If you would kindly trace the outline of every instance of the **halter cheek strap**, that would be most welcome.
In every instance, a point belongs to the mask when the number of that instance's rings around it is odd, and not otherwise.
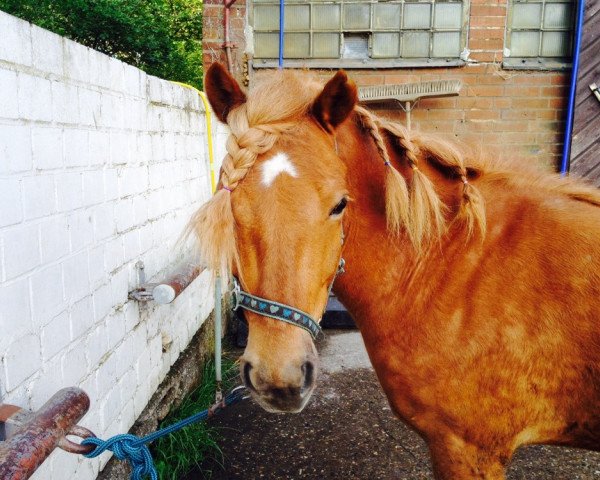
[[[256,296],[242,290],[238,280],[234,277],[233,281],[234,287],[232,294],[234,303],[233,309],[242,308],[260,315],[268,317],[294,325],[303,329],[310,333],[313,339],[316,339],[322,331],[318,321],[303,311],[291,306]],[[336,272],[328,290],[328,295],[331,291],[332,287],[337,275],[344,272],[345,260],[341,258]]]

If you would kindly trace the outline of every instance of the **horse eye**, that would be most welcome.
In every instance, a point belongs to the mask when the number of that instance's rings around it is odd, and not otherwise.
[[[345,208],[347,204],[347,200],[345,197],[330,211],[330,216],[335,216],[341,214]]]

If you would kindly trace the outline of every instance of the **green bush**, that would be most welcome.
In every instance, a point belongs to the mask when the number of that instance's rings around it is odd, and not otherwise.
[[[190,84],[202,89],[202,0],[0,0],[0,9],[49,30],[133,65],[153,75]]]

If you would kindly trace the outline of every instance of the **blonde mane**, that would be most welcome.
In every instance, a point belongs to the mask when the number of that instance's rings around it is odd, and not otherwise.
[[[387,226],[392,235],[404,230],[418,253],[422,246],[441,237],[447,228],[447,208],[438,195],[432,182],[419,168],[419,163],[425,161],[448,173],[448,177],[462,184],[462,194],[458,212],[451,221],[463,222],[467,240],[476,234],[484,238],[486,227],[486,217],[483,196],[470,180],[485,174],[507,182],[519,181],[512,168],[502,164],[496,165],[466,158],[454,145],[436,138],[410,132],[401,125],[378,117],[363,107],[355,106],[355,113],[361,125],[371,136],[387,170],[385,182]],[[226,119],[231,132],[226,145],[227,153],[223,161],[218,190],[212,198],[200,208],[190,221],[187,231],[194,231],[199,239],[201,262],[226,279],[237,257],[234,222],[231,204],[231,193],[247,174],[259,155],[273,148],[281,134],[293,128],[308,112],[313,102],[323,88],[323,84],[308,73],[284,70],[258,75],[249,92],[247,102],[232,110]],[[559,181],[538,171],[535,177],[543,188],[600,206],[600,194],[592,189],[573,182]],[[393,140],[402,152],[412,174],[406,180],[392,163],[383,135]]]

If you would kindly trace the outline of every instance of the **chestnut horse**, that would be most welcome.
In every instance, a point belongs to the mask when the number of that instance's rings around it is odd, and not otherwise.
[[[199,237],[202,258],[211,268],[225,275],[231,270],[247,293],[297,308],[318,319],[326,303],[330,283],[359,326],[370,359],[394,412],[427,441],[437,479],[501,479],[512,454],[521,444],[544,443],[600,449],[600,194],[593,188],[518,164],[472,158],[446,142],[407,130],[358,106],[356,86],[340,71],[324,85],[303,72],[281,71],[257,76],[247,96],[223,67],[214,64],[206,74],[206,91],[216,115],[231,128],[217,194],[197,212],[191,223]],[[316,349],[307,330],[248,311],[249,339],[240,364],[243,380],[261,406],[271,411],[301,411],[314,388],[318,370]],[[342,254],[346,261],[346,273],[334,277]]]

